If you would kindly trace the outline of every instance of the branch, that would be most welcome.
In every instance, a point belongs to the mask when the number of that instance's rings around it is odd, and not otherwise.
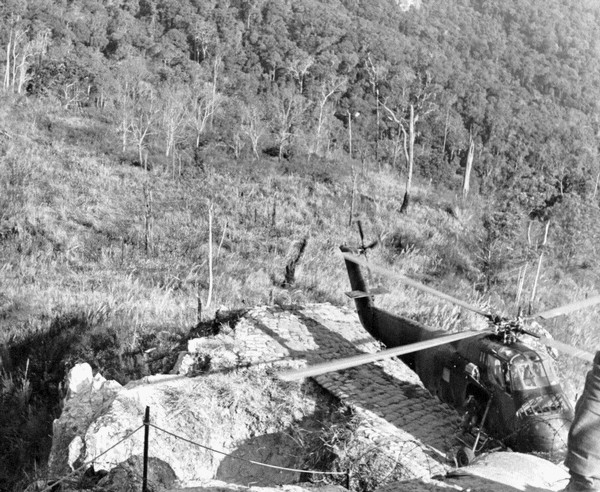
[[[388,112],[395,123],[399,125],[402,129],[404,132],[404,123],[396,116],[395,112],[390,109],[386,104],[385,101],[382,101],[382,105],[384,109]]]

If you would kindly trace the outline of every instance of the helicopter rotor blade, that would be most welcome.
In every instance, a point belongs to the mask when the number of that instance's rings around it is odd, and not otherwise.
[[[549,319],[581,309],[587,307],[600,303],[600,295],[598,295],[593,297],[568,304],[549,310],[534,314],[530,317],[539,317],[543,319]]]
[[[576,357],[588,362],[593,362],[594,358],[594,354],[582,349],[579,349],[573,346],[557,341],[557,340],[545,337],[539,337],[539,341],[545,345],[555,348],[560,351],[568,355]]]
[[[485,331],[467,331],[448,335],[385,350],[375,353],[367,353],[336,360],[313,365],[305,368],[286,372],[279,374],[279,378],[286,381],[291,381],[315,376],[362,365],[372,362],[435,347],[441,345],[476,336],[490,333]]]
[[[369,269],[373,272],[383,275],[425,292],[429,293],[437,297],[450,302],[481,315],[489,319],[492,319],[492,314],[481,310],[474,306],[461,300],[420,283],[402,275],[393,272],[388,269],[371,263],[367,263],[359,257],[348,253],[341,253],[344,258],[357,264]]]

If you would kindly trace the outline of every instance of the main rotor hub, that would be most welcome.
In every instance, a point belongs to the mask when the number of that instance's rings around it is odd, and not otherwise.
[[[494,326],[494,330],[495,334],[502,337],[502,342],[507,345],[515,344],[518,340],[518,334],[523,333],[523,320],[520,316],[516,318],[509,319],[498,316],[495,316],[490,319]]]

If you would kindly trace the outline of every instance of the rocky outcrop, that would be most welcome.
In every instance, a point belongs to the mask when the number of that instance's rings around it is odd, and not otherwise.
[[[150,456],[168,464],[182,484],[188,485],[216,478],[236,483],[290,483],[300,479],[297,473],[261,468],[234,459],[239,457],[281,466],[305,469],[304,460],[307,452],[303,443],[310,432],[319,432],[325,406],[335,408],[332,395],[346,402],[353,411],[352,444],[339,443],[338,457],[345,466],[356,460],[359,468],[378,464],[389,478],[406,478],[441,473],[445,468],[427,446],[442,446],[456,419],[452,411],[440,405],[423,389],[415,375],[400,362],[389,361],[332,375],[321,376],[316,380],[327,392],[315,390],[316,384],[285,383],[276,379],[276,373],[283,369],[363,351],[377,351],[380,347],[362,328],[354,312],[324,304],[285,308],[261,307],[251,310],[231,327],[224,327],[217,336],[190,340],[186,351],[180,353],[172,374],[151,376],[122,387],[97,375],[93,379],[89,366],[78,366],[71,372],[72,390],[68,391],[62,416],[55,424],[55,436],[49,471],[58,478],[84,463],[92,463],[96,471],[108,471],[142,453],[143,432],[137,430],[142,424],[145,408],[150,407],[151,423],[164,430],[150,429]],[[200,447],[204,446],[235,456],[227,457]],[[124,439],[122,443],[109,450],[111,446]]]
[[[367,480],[371,491],[389,482],[411,479],[411,487],[435,484],[434,476],[443,476],[452,468],[445,458],[458,420],[455,412],[432,397],[403,362],[391,360],[316,377],[319,388],[314,382],[284,383],[275,376],[283,369],[366,351],[378,351],[379,345],[363,330],[354,311],[321,304],[300,307],[259,307],[248,312],[233,326],[224,326],[217,336],[191,340],[170,374],[150,376],[123,386],[95,375],[87,364],[77,365],[70,373],[63,413],[54,425],[54,442],[49,464],[52,477],[61,477],[79,467],[103,474],[104,490],[120,490],[112,487],[123,478],[139,476],[143,441],[143,420],[146,407],[150,407],[150,456],[155,470],[163,470],[155,480],[165,484],[176,479],[177,487],[195,487],[199,490],[213,490],[207,484],[219,480],[235,487],[298,483],[302,476],[294,471],[260,467],[250,461],[297,469],[312,468],[309,455],[316,453],[339,469],[353,469],[353,481]],[[340,399],[351,412],[337,411]],[[442,490],[445,486],[413,490]],[[340,420],[332,427],[333,414]],[[311,438],[319,447],[311,448]]]

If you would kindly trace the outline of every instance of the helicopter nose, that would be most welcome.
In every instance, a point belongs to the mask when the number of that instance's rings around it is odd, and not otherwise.
[[[549,454],[551,458],[563,458],[567,447],[568,434],[571,423],[571,419],[564,416],[556,415],[537,415],[525,417],[524,419],[521,437],[523,444],[527,451],[535,451]]]

